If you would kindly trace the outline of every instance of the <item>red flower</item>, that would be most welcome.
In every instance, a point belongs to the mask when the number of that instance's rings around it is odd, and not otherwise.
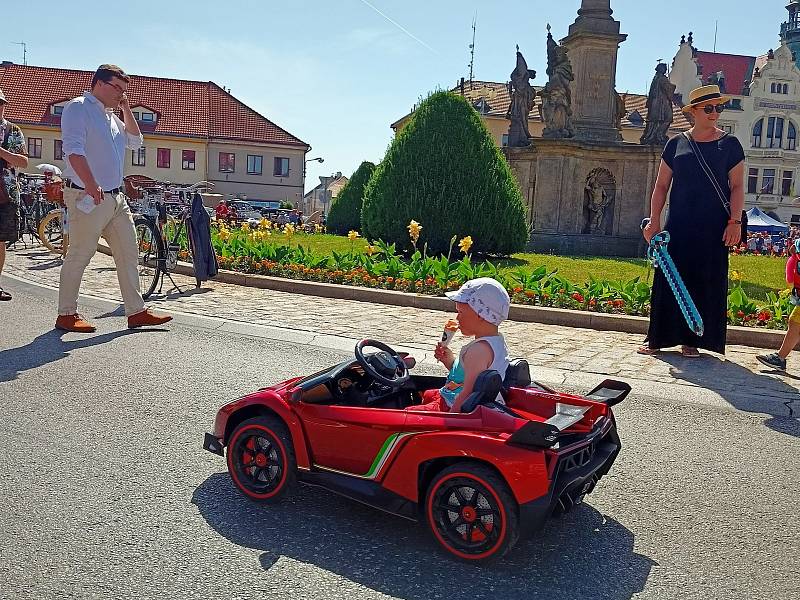
[[[768,321],[772,318],[771,314],[768,310],[764,310],[760,312],[759,312],[757,316],[758,321],[760,322],[764,322]]]
[[[737,317],[740,318],[741,318],[745,317],[745,313],[743,311],[739,310],[737,313]]]
[[[580,303],[584,303],[584,297],[578,292],[574,292],[571,297],[576,301]]]

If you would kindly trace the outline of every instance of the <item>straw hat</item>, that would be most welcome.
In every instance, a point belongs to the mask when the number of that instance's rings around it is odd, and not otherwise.
[[[701,104],[711,101],[718,101],[713,104],[725,103],[729,101],[730,97],[722,95],[718,85],[706,85],[692,90],[689,94],[688,103],[682,107],[682,111],[686,113],[690,112],[692,108]]]

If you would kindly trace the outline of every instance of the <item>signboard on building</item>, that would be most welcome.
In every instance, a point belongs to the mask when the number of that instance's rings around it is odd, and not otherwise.
[[[798,111],[798,104],[793,102],[779,102],[770,100],[760,99],[756,101],[756,109],[771,109],[793,111]]]

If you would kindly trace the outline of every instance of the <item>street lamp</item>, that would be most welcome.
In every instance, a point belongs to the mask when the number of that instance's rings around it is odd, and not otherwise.
[[[319,157],[304,160],[303,179],[303,189],[305,185],[307,166],[307,162],[313,162],[315,161],[319,163],[323,163],[325,158]],[[303,208],[310,213],[311,212],[307,206]]]

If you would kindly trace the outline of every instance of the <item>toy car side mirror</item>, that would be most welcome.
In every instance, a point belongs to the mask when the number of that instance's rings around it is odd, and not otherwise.
[[[409,355],[401,355],[405,364],[408,369],[413,369],[416,365],[416,360],[413,356]]]
[[[287,396],[290,401],[294,403],[299,403],[301,400],[303,395],[303,391],[301,387],[296,387],[289,390]]]

